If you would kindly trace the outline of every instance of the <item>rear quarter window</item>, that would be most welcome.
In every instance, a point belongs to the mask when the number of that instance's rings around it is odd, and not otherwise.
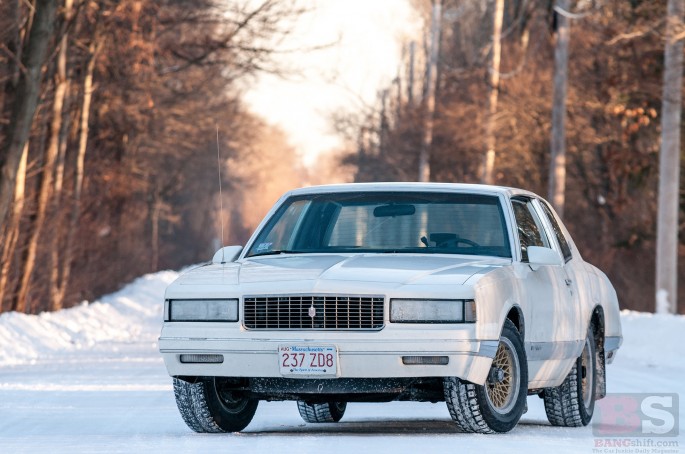
[[[541,205],[543,210],[549,221],[552,226],[553,230],[558,242],[561,249],[564,260],[568,262],[572,257],[572,253],[568,242],[556,218],[551,209],[545,201],[541,201],[540,205]]]

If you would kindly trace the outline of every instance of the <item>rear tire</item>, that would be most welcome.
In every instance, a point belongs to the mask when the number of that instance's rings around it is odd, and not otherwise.
[[[526,406],[528,380],[526,355],[520,334],[514,324],[507,318],[503,328],[499,344],[488,379],[484,385],[477,385],[452,376],[444,379],[444,393],[448,409],[453,420],[461,431],[476,433],[501,433],[510,431],[515,427],[524,411]]]
[[[584,349],[580,356],[576,361],[563,383],[559,387],[545,389],[543,393],[546,414],[549,421],[553,426],[572,427],[579,427],[588,425],[592,418],[594,411],[597,375],[596,364],[596,346],[593,332],[591,327],[587,334]]]
[[[310,404],[303,401],[297,401],[297,404],[299,412],[304,421],[310,423],[330,423],[340,421],[343,416],[346,409],[347,402],[331,402]]]
[[[178,408],[185,423],[194,431],[200,433],[212,433],[235,432],[243,430],[251,421],[256,411],[259,400],[244,397],[234,391],[222,389],[223,380],[219,378],[209,378],[195,383],[191,383],[174,378],[174,392]]]

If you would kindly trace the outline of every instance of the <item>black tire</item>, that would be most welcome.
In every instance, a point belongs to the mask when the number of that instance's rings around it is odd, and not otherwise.
[[[448,409],[453,420],[461,431],[473,433],[503,433],[512,430],[518,422],[526,407],[528,377],[526,356],[521,336],[514,324],[507,318],[503,328],[498,349],[488,379],[484,385],[478,385],[453,377],[444,378],[444,394]]]
[[[588,425],[592,418],[595,406],[597,373],[596,364],[596,346],[592,328],[589,328],[586,338],[585,346],[581,355],[576,361],[563,383],[559,386],[554,388],[546,388],[543,393],[545,409],[549,421],[553,426],[574,427],[579,427]]]
[[[258,405],[258,400],[240,396],[234,392],[221,390],[222,378],[212,378],[192,383],[173,378],[174,392],[179,411],[185,423],[194,431],[200,433],[212,433],[235,432],[243,430],[251,421]]]
[[[310,423],[330,423],[340,421],[343,416],[346,409],[347,402],[331,402],[310,404],[303,401],[297,401],[297,404],[299,412],[304,421]]]

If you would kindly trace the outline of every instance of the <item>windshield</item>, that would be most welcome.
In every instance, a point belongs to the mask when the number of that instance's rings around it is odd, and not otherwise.
[[[462,194],[394,192],[390,193],[364,192],[295,196],[286,200],[260,232],[246,257],[292,252],[297,253],[347,253],[351,252],[460,254],[511,257],[508,237],[502,210],[497,196]]]

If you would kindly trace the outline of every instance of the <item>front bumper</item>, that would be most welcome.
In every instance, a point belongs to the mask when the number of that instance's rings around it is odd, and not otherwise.
[[[284,377],[280,372],[278,358],[278,346],[289,345],[336,346],[338,353],[338,368],[336,378],[390,378],[413,377],[441,377],[454,376],[479,384],[485,383],[499,340],[476,340],[474,325],[387,325],[382,331],[247,331],[238,324],[227,329],[226,324],[208,323],[172,323],[166,322],[158,343],[168,371],[171,376]],[[223,363],[181,363],[180,354],[223,354]],[[449,359],[446,365],[404,364],[402,356],[445,356]],[[302,376],[285,376],[291,378],[321,378]]]

